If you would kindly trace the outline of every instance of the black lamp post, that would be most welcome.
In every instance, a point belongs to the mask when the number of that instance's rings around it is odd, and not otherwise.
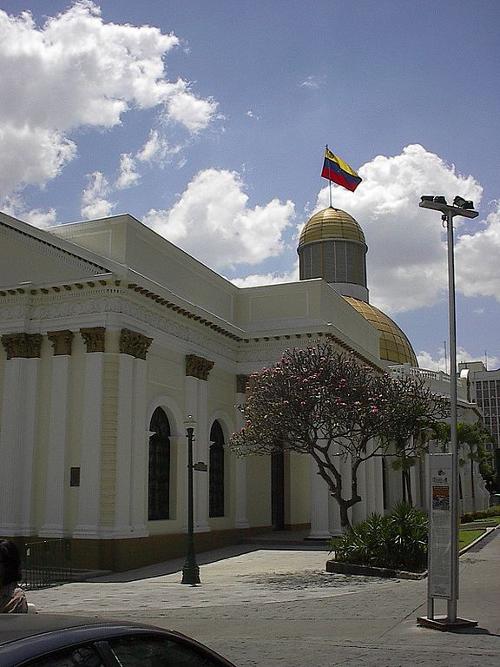
[[[184,423],[186,430],[186,434],[188,445],[188,486],[187,490],[188,510],[187,541],[187,546],[186,557],[182,572],[182,584],[188,584],[194,586],[201,583],[199,575],[199,568],[197,564],[194,545],[194,529],[193,506],[194,502],[193,473],[194,469],[200,470],[200,464],[193,464],[193,450],[194,430],[196,423],[193,417],[190,414]]]

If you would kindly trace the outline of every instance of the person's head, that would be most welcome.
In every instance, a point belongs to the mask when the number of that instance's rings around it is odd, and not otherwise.
[[[19,552],[15,543],[9,540],[0,540],[0,585],[6,585],[12,583],[18,583],[21,579],[21,562]]]

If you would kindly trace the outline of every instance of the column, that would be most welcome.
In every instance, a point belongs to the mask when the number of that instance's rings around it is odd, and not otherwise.
[[[346,496],[351,497],[352,472],[352,468],[351,455],[349,454],[344,457],[341,457],[340,470],[341,468],[342,482],[344,491],[343,492],[344,497]],[[348,514],[349,520],[352,526],[353,520],[353,509],[351,506],[348,510]]]
[[[208,443],[209,433],[208,428],[207,399],[208,393],[207,382],[210,371],[215,363],[197,355],[186,355],[186,415],[191,414],[196,421],[195,438],[193,445],[193,452],[194,462],[201,461],[208,465],[209,460]],[[206,532],[210,530],[208,523],[209,498],[208,489],[208,473],[194,471],[194,532]]]
[[[128,329],[121,329],[119,342],[120,360],[118,387],[118,424],[116,458],[116,487],[114,535],[118,537],[142,536],[146,534],[146,464],[148,453],[148,432],[146,428],[146,356],[153,339]]]
[[[367,473],[366,467],[368,462],[363,462],[358,466],[357,473],[358,494],[361,498],[361,501],[355,504],[352,508],[353,522],[358,523],[365,519],[367,515],[367,485],[366,481]]]
[[[77,524],[72,537],[83,538],[95,538],[99,536],[100,522],[101,447],[102,417],[103,368],[105,344],[105,327],[94,327],[79,329],[86,347],[84,376],[82,390],[82,420],[80,466],[81,467]]]
[[[377,457],[371,457],[362,465],[365,466],[365,503],[365,514],[367,516],[374,512],[377,512],[376,487],[376,483],[375,479],[376,473],[376,469],[375,465],[377,461]],[[371,441],[368,446],[369,448],[369,453],[373,453],[373,447]]]
[[[45,490],[44,521],[39,534],[44,537],[60,537],[64,535],[65,487],[66,461],[67,426],[69,386],[69,363],[71,357],[73,334],[70,330],[60,330],[46,333],[53,348],[50,395],[47,468]]]
[[[147,535],[147,522],[148,502],[147,495],[149,443],[149,423],[147,423],[147,372],[146,361],[141,359],[135,359],[134,366],[133,423],[131,490],[132,503],[131,510],[131,520],[132,528],[136,537]]]
[[[315,460],[310,456],[310,514],[311,528],[307,539],[329,539],[331,535],[330,530],[329,510],[330,500],[330,494],[328,484],[318,473],[318,468]]]
[[[371,511],[384,515],[385,511],[384,504],[383,475],[383,456],[374,456],[372,459],[372,469],[370,473],[373,479],[374,495],[374,503]]]
[[[235,457],[235,495],[234,522],[235,528],[248,528],[249,526],[247,511],[247,462],[245,457]],[[236,405],[243,405],[246,399],[246,388],[248,381],[248,375],[236,375]],[[235,426],[238,431],[244,426],[244,418],[240,411],[236,406],[235,411]]]
[[[32,515],[33,481],[33,459],[36,437],[35,430],[37,398],[36,394],[38,367],[41,349],[42,336],[38,334],[15,333],[1,336],[1,340],[7,353],[7,361],[5,367],[1,417],[0,448],[0,534],[11,536],[32,534],[34,530]]]

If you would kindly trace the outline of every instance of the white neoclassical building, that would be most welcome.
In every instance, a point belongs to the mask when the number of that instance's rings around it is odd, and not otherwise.
[[[183,554],[186,528],[186,415],[195,417],[195,460],[208,464],[208,472],[195,472],[195,530],[198,549],[239,541],[244,535],[273,529],[298,528],[309,530],[311,537],[325,537],[339,530],[337,507],[306,456],[235,458],[224,445],[232,432],[242,425],[237,405],[244,401],[247,375],[276,361],[285,348],[328,340],[340,350],[351,349],[360,360],[377,368],[418,366],[410,342],[396,324],[368,301],[365,261],[367,247],[360,225],[345,212],[331,208],[316,213],[305,226],[299,242],[300,282],[240,289],[127,214],[40,230],[0,212],[0,536],[28,540],[39,537],[71,539],[74,562],[76,566],[121,570]],[[402,494],[399,475],[378,458],[368,463],[362,473],[363,501],[354,508],[354,520],[390,507]],[[425,471],[422,467],[414,473],[415,499],[425,505]],[[473,420],[475,407],[463,400],[462,409]]]

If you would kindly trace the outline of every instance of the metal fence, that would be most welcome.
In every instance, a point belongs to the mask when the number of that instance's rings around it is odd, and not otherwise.
[[[30,589],[38,589],[61,583],[72,581],[71,548],[71,540],[59,539],[52,539],[25,543],[22,556],[23,572],[23,587]]]

